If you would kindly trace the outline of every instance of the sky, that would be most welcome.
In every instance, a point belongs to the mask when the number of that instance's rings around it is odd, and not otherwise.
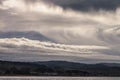
[[[119,63],[120,61],[120,49],[119,51],[120,43],[120,1],[118,0],[0,0],[0,60],[19,61],[40,61],[57,60],[61,60],[77,62],[86,63]]]

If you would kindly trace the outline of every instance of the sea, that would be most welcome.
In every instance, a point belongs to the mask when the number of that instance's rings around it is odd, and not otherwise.
[[[120,80],[120,77],[0,77],[0,80]]]

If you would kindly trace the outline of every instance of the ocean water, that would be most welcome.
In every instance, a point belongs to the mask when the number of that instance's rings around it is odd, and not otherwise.
[[[0,80],[120,80],[120,77],[0,77]]]

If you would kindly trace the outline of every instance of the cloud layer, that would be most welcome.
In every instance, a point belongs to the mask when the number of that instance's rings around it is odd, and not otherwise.
[[[119,6],[120,8],[120,1],[118,0],[113,0],[115,1],[111,0],[70,0],[72,1],[66,0],[42,0],[48,2],[53,3],[62,7],[65,9],[71,9],[81,11],[89,12],[90,11],[95,11],[104,10],[107,11],[105,10],[110,11],[115,11]]]
[[[1,55],[0,53],[1,59],[2,59],[6,58],[3,56],[7,56],[9,52],[15,56],[25,55],[28,56],[27,59],[33,58],[35,59],[33,56],[42,55],[46,55],[48,60],[49,56],[51,55],[57,57],[56,59],[61,56],[66,58],[67,55],[71,58],[68,60],[76,61],[76,59],[79,60],[79,58],[89,61],[87,60],[91,59],[95,60],[112,61],[110,60],[117,62],[119,61],[120,53],[119,47],[120,37],[119,24],[120,26],[120,10],[119,6],[120,1],[118,0],[70,0],[72,1],[64,0],[1,0],[0,3],[0,32],[0,37]],[[13,59],[13,57],[9,55],[9,59]],[[87,55],[84,55],[80,53],[87,53]],[[31,57],[28,53],[32,54],[30,55],[32,55]]]
[[[3,55],[9,57],[14,56],[19,57],[17,56],[20,55],[28,55],[24,58],[21,58],[25,61],[27,61],[26,57],[27,58],[29,59],[29,57],[33,58],[33,62],[35,59],[35,57],[39,57],[40,60],[41,58],[41,56],[45,56],[45,55],[50,57],[52,56],[56,56],[58,57],[60,56],[69,57],[67,56],[75,58],[76,57],[86,58],[86,60],[91,59],[104,60],[117,60],[115,61],[119,60],[119,56],[113,55],[111,55],[109,54],[110,48],[102,46],[96,46],[92,45],[88,46],[82,46],[70,45],[58,44],[47,42],[41,42],[37,40],[31,40],[24,38],[6,38],[4,39],[0,39],[0,49],[1,55],[3,52]],[[104,52],[108,52],[108,54],[104,54]],[[10,59],[13,60],[14,60],[14,58],[14,57]],[[51,59],[49,60],[53,60],[55,59]],[[30,56],[33,55],[35,56]],[[7,57],[3,57],[5,58]],[[44,58],[43,60],[45,60]]]

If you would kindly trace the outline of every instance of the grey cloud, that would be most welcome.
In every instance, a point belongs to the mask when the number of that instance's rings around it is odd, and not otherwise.
[[[112,26],[111,28],[103,29],[105,30],[100,30],[99,34],[98,32],[98,37],[99,39],[104,41],[110,44],[111,45],[115,45],[113,46],[117,45],[115,46],[120,45],[117,43],[120,43],[120,26]]]
[[[0,10],[0,16],[1,20],[5,23],[5,27],[0,28],[0,30],[7,31],[37,31],[51,39],[56,41],[57,42],[69,44],[94,44],[104,45],[104,42],[102,42],[103,40],[96,40],[96,34],[98,33],[94,33],[98,28],[96,27],[102,27],[104,25],[106,28],[106,23],[110,25],[116,24],[115,25],[119,23],[119,16],[118,15],[114,14],[110,14],[108,17],[109,14],[107,14],[107,15],[103,13],[99,15],[99,12],[98,14],[93,13],[93,15],[92,15],[88,13],[86,14],[82,13],[78,13],[74,11],[76,13],[72,14],[70,13],[73,11],[70,11],[66,12],[72,15],[70,16],[68,16],[64,11],[60,14],[59,15],[53,14],[41,14],[41,12],[36,13],[32,12],[24,13],[19,13],[16,15],[15,15],[11,13],[16,11],[9,9],[5,10]],[[27,3],[38,2],[42,0],[40,0],[23,0]],[[76,0],[75,1],[68,1],[68,3],[66,1],[66,5],[67,4],[77,3]],[[86,32],[90,32],[88,33],[92,35],[86,36]],[[64,0],[63,3],[61,3],[57,2],[60,4],[64,4]],[[116,15],[118,19],[118,20],[114,20],[116,19]],[[90,43],[89,43],[88,39],[92,42]],[[92,38],[86,38],[87,37],[91,36],[90,37]],[[96,28],[95,30],[91,28]],[[62,1],[63,0],[58,0],[60,1]],[[102,26],[99,25],[103,24],[102,25]],[[44,30],[44,31],[42,30],[43,28]],[[92,29],[90,30],[87,29]],[[63,14],[65,15],[62,15]],[[85,29],[82,29],[83,28]]]
[[[42,1],[50,2],[51,4],[51,2],[64,8],[65,9],[70,9],[68,8],[75,10],[88,12],[89,11],[97,11],[101,10],[110,11],[115,11],[119,6],[120,8],[120,0],[44,0]]]
[[[64,58],[60,58],[62,59],[74,61],[75,61],[77,60],[72,60],[72,59],[76,59],[79,58],[88,60],[91,59],[102,61],[102,60],[107,61],[115,61],[120,60],[119,58],[119,54],[118,56],[114,55],[109,55],[110,48],[103,46],[84,46],[68,45],[60,44],[45,42],[41,42],[37,40],[31,40],[24,38],[6,38],[4,39],[0,39],[0,50],[1,54],[0,55],[3,56],[4,59],[2,60],[9,60],[4,56],[10,56],[8,57],[10,60],[14,60],[14,59],[14,57],[19,57],[18,59],[16,58],[15,60],[17,61],[21,61],[20,57],[21,59],[25,61],[29,59],[33,60],[37,60],[39,56],[40,59],[42,55],[43,56],[44,56],[48,57],[47,56],[51,57],[56,56],[54,59],[58,58],[56,57],[64,56]],[[67,59],[66,57],[71,57],[73,58],[71,59]],[[106,54],[102,53],[104,52],[109,52]],[[42,59],[45,60],[47,59]],[[52,58],[51,60],[53,60]]]
[[[37,2],[41,2],[41,1],[49,4],[49,6],[53,4],[57,5],[61,7],[66,10],[66,9],[70,9],[80,11],[86,12],[93,11],[105,10],[106,11],[116,11],[116,9],[120,7],[120,1],[118,0],[22,0],[27,4],[25,5],[29,4],[33,4]],[[1,3],[6,0],[1,0],[0,3]]]
[[[53,42],[53,41],[43,35],[38,32],[32,31],[20,31],[22,32],[18,31],[14,31],[10,32],[0,32],[0,39],[5,38],[23,38],[21,37],[27,38],[32,40],[36,40],[43,41]]]
[[[63,0],[49,0],[45,2],[47,0],[43,0],[46,4],[41,3],[42,0],[21,0],[23,2],[19,2],[20,0],[12,0],[14,4],[14,2],[18,1],[17,4],[21,4],[20,6],[18,5],[14,5],[11,9],[9,5],[13,5],[10,0],[8,0],[10,4],[6,3],[6,6],[2,6],[4,7],[8,7],[7,9],[1,8],[0,9],[0,24],[6,24],[3,27],[0,25],[0,30],[5,32],[0,32],[0,37],[4,40],[0,40],[1,44],[0,45],[0,52],[8,51],[4,54],[10,53],[11,53],[15,54],[10,56],[14,56],[18,55],[17,57],[24,55],[28,55],[32,54],[32,56],[26,57],[24,59],[32,57],[34,55],[36,55],[38,60],[38,55],[53,56],[57,55],[58,56],[68,56],[72,57],[76,54],[80,57],[78,58],[91,59],[98,60],[97,58],[102,58],[99,60],[113,61],[113,60],[118,61],[115,59],[119,59],[120,52],[118,48],[116,48],[120,46],[115,44],[119,44],[120,40],[119,35],[119,29],[118,27],[116,31],[114,28],[112,32],[110,28],[109,27],[114,25],[118,25],[120,20],[119,11],[120,13],[119,9],[114,13],[107,13],[107,11],[112,11],[116,10],[119,6],[115,6],[120,2],[117,0],[112,1],[109,5],[107,4],[108,0],[78,0]],[[102,47],[100,46],[106,47],[106,46],[110,49],[104,50],[102,49],[98,50],[82,49],[78,47],[76,47],[76,45],[81,46],[81,45],[90,47],[92,47],[88,45],[95,45],[95,47]],[[87,56],[83,56],[80,54],[82,51],[86,51],[86,53],[90,51],[95,54]],[[106,11],[98,12],[88,13],[92,9],[96,11],[101,10],[108,10]],[[40,34],[36,34],[34,36],[33,33],[29,32],[28,33],[25,31],[36,31]],[[84,13],[75,11],[75,10],[82,11],[87,11],[87,13]],[[39,41],[45,41],[47,40],[48,42],[44,43]],[[57,43],[50,43],[49,41],[54,41]],[[38,41],[41,45],[36,44]],[[39,12],[39,9],[43,9],[45,11],[40,10]],[[20,42],[25,44],[20,45]],[[12,60],[13,57],[8,57]],[[10,43],[9,44],[6,42],[10,41]],[[49,8],[49,5],[53,6]],[[25,9],[22,12],[21,9]],[[22,39],[21,38],[21,37],[26,37]],[[5,39],[3,38],[9,38],[9,39]],[[50,4],[54,3],[55,5]],[[26,54],[26,53],[30,53],[31,54]],[[71,9],[73,10],[69,10],[69,8]],[[0,54],[1,56],[5,56]],[[104,32],[107,31],[108,29],[108,32]],[[22,56],[21,59],[23,59]],[[35,9],[38,8],[37,10]],[[43,38],[45,39],[40,39]],[[37,48],[40,47],[42,48]],[[77,51],[79,52],[74,52]],[[77,57],[76,55],[75,58]],[[42,4],[42,8],[41,7]]]
[[[28,50],[32,51],[30,50],[40,51],[49,52],[47,53],[51,52],[55,53],[53,54],[57,54],[59,55],[61,54],[56,53],[53,52],[55,52],[58,51],[65,52],[71,55],[74,53],[77,55],[83,54],[82,53],[87,55],[87,53],[97,53],[94,51],[105,50],[109,50],[109,48],[104,46],[88,46],[90,45],[86,46],[81,46],[71,45],[59,44],[48,42],[43,42],[36,40],[32,40],[25,38],[3,38],[5,39],[0,39],[0,45],[1,49],[5,49],[3,48],[6,47],[6,49],[9,48],[7,49],[12,48],[10,49],[15,48],[17,48],[14,50],[24,49],[19,51],[28,51],[26,50],[30,51]],[[25,49],[23,48],[26,47]],[[9,50],[5,50],[7,51]],[[63,55],[62,53],[61,56],[62,55]]]

